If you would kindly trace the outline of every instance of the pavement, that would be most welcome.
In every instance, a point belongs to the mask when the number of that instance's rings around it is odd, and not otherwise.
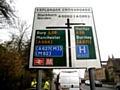
[[[104,84],[101,86],[111,88],[115,88],[115,85]]]

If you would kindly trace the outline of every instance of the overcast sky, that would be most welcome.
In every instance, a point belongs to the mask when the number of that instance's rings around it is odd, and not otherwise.
[[[112,54],[113,54],[115,58],[120,58],[120,24],[120,7],[119,0],[18,0],[16,1],[14,0],[16,5],[16,9],[18,9],[18,13],[21,18],[27,21],[31,26],[33,22],[34,11],[35,7],[92,7],[94,16],[96,30],[97,32],[98,41],[100,50],[101,60],[108,60],[108,54],[111,58]],[[0,31],[0,38],[4,38],[5,40],[6,36],[5,35],[1,35],[1,34],[5,34],[5,31]],[[29,29],[32,30],[32,27]]]

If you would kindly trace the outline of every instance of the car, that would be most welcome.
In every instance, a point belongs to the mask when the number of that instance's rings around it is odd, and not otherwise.
[[[85,83],[85,85],[90,85],[90,81],[88,80],[86,80]]]
[[[116,85],[116,90],[120,90],[120,83],[119,81]]]
[[[95,86],[98,87],[102,87],[102,83],[100,81],[96,80],[95,81]],[[86,80],[85,83],[85,85],[90,85],[90,80]]]
[[[102,83],[100,81],[96,80],[95,81],[95,86],[98,87],[102,87]]]

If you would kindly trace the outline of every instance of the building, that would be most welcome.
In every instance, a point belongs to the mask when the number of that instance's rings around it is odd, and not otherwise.
[[[105,72],[105,67],[103,67],[101,68],[95,69],[94,74],[95,72],[94,76],[95,74],[95,79],[101,81],[106,79]]]
[[[107,71],[108,69],[109,75],[109,79],[114,81],[115,83],[120,81],[120,58],[114,58],[113,54],[112,57],[113,58],[108,57],[108,61],[106,67]]]
[[[98,68],[94,70],[94,75],[95,79],[101,81],[106,79],[105,74],[105,66],[102,66],[102,68]],[[88,70],[85,70],[85,78],[86,80],[90,78],[89,77]]]
[[[106,80],[106,78],[110,77],[109,78],[109,80],[107,81],[115,82],[113,83],[120,82],[120,58],[114,58],[113,54],[111,59],[108,55],[107,65],[106,63],[106,65],[102,65],[102,68],[98,68],[94,70],[94,76],[96,80],[101,80],[99,81],[103,80]],[[85,78],[88,79],[89,79],[89,75],[87,70],[85,70]],[[107,70],[109,75],[107,76],[109,77],[106,77],[105,69],[106,70]]]

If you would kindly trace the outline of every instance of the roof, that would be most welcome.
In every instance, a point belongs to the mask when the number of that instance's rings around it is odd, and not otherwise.
[[[120,58],[119,58],[112,60],[113,63],[117,65],[120,65]]]
[[[109,60],[110,60],[116,65],[120,65],[120,58],[109,58]]]

